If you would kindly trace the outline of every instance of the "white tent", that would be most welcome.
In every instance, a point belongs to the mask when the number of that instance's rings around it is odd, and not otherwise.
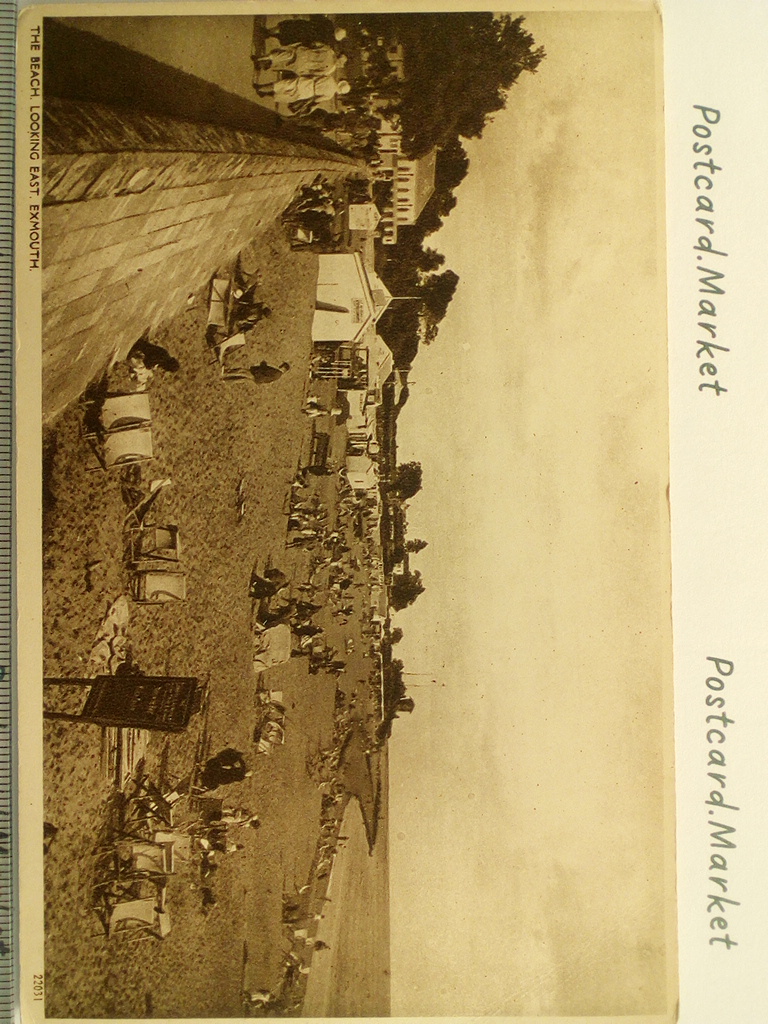
[[[258,631],[254,633],[253,661],[254,671],[260,672],[276,665],[283,664],[289,660],[291,655],[292,640],[290,627],[286,624],[280,624],[275,626]]]

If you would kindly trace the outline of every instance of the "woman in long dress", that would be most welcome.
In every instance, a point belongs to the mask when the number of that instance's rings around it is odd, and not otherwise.
[[[273,85],[258,86],[257,91],[261,96],[273,96],[277,102],[284,103],[291,107],[295,104],[311,108],[338,95],[346,95],[351,89],[350,83],[346,80],[336,81],[333,77],[323,77],[315,78],[288,78],[276,81]]]

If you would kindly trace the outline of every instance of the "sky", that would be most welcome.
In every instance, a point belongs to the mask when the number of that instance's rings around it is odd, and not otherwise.
[[[396,721],[390,746],[392,1015],[660,1013],[674,953],[664,945],[672,892],[669,845],[662,839],[670,808],[663,726],[670,721],[671,648],[667,486],[667,413],[660,109],[654,15],[634,13],[534,13],[525,24],[548,54],[535,75],[524,75],[481,139],[466,143],[471,167],[443,229],[429,240],[461,278],[436,342],[420,351],[411,372],[411,396],[398,421],[399,462],[417,459],[423,465],[424,489],[408,503],[408,536],[429,541],[411,563],[422,572],[427,590],[395,619],[406,635],[397,649],[417,708]]]

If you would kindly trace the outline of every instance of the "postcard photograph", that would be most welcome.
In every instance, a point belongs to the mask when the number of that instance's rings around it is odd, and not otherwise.
[[[43,950],[28,1012],[50,1018],[400,1017],[475,1016],[673,1020],[676,986],[667,387],[660,17],[650,2],[486,11],[302,5],[220,8],[45,7],[25,11],[20,30],[20,71],[42,148],[39,231],[19,272],[22,303],[41,308],[41,339],[20,332],[21,352],[38,351],[42,380],[20,380],[41,432],[20,475],[43,480],[25,507],[40,539],[20,562],[42,589],[20,599],[43,638],[21,661],[32,694],[23,717],[41,732],[42,774],[25,767],[25,793],[42,814],[23,824],[31,855],[22,875],[22,945]]]

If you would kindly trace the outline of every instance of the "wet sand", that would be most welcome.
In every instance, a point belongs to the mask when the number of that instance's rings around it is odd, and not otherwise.
[[[388,787],[386,754],[384,750],[380,767],[382,775],[382,805],[379,815],[380,826],[373,852],[369,855],[364,823],[359,803],[353,799],[348,803],[339,834],[349,838],[340,845],[330,878],[323,916],[318,923],[316,938],[329,946],[314,952],[303,1008],[304,1017],[389,1015],[389,899],[388,836],[386,824]]]

